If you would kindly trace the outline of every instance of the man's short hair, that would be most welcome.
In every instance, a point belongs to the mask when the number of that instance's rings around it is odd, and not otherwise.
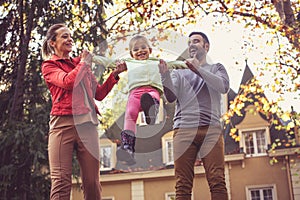
[[[198,35],[202,36],[202,37],[205,41],[206,43],[210,44],[209,40],[207,36],[207,35],[202,32],[192,32],[189,34],[189,38],[190,37],[194,35]]]

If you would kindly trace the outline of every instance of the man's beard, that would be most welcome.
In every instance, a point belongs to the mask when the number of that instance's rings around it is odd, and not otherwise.
[[[201,60],[205,54],[205,52],[204,47],[200,49],[196,46],[195,45],[191,45],[189,48],[189,53],[191,58],[195,58],[199,60]]]

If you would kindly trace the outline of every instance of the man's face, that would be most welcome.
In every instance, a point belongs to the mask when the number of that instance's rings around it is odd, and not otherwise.
[[[199,60],[201,60],[206,54],[209,48],[209,44],[205,42],[201,35],[196,34],[191,36],[190,37],[188,42],[189,54],[191,58],[197,57],[196,58]]]

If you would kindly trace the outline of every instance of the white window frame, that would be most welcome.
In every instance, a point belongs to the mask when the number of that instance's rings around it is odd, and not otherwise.
[[[105,140],[103,143],[100,139],[100,171],[109,171],[113,169],[114,167],[115,169],[116,161],[116,144],[110,141],[106,141],[109,140],[110,139],[103,139]],[[101,162],[102,162],[103,157],[102,153],[104,148],[110,148],[110,155],[108,155],[109,160],[110,164],[110,166],[108,167],[103,167]]]
[[[246,155],[246,157],[252,157],[263,156],[267,155],[267,149],[269,144],[271,143],[270,138],[269,128],[267,127],[255,127],[257,128],[240,129],[239,132],[240,141],[239,142],[240,147]],[[246,149],[246,143],[245,134],[247,133],[250,132],[254,133],[253,146],[254,144],[254,153],[252,154],[247,154]],[[262,129],[264,132],[265,141],[264,152],[258,153],[258,150],[256,136],[257,131],[261,131]]]
[[[260,195],[262,198],[261,200],[263,200],[262,192],[265,189],[271,189],[272,191],[272,197],[273,199],[271,200],[278,200],[277,196],[277,192],[276,185],[274,184],[267,184],[265,185],[254,185],[246,186],[246,200],[251,200],[251,191],[255,190],[259,190],[260,191]]]
[[[174,197],[174,200],[175,200],[175,197],[176,193],[174,192],[168,192],[166,193],[165,194],[165,200],[173,200],[170,198]]]
[[[221,115],[224,115],[228,110],[228,94],[221,94],[221,98],[220,102],[221,106],[221,110],[219,111],[221,111]]]
[[[176,193],[174,192],[168,192],[166,193],[165,194],[165,200],[172,200],[171,197],[174,197],[174,200],[175,200],[175,197]],[[191,200],[193,200],[194,199],[193,194],[193,193],[192,191]]]
[[[109,197],[102,197],[102,200],[115,200],[115,197],[111,196],[107,196]]]
[[[166,165],[174,165],[174,160],[173,147],[174,149],[173,144],[173,131],[170,132],[166,134],[162,137],[162,149],[163,159],[163,163]],[[168,143],[170,143],[171,141],[172,146],[171,153],[173,157],[170,161],[169,157],[169,151],[170,151],[168,147],[169,147]]]
[[[139,126],[146,126],[147,124],[145,119],[145,115],[144,112],[139,112],[136,124]]]
[[[166,158],[166,164],[169,165],[173,165],[174,163],[174,158],[173,147],[174,149],[173,142],[173,138],[169,138],[165,140],[165,144],[166,146],[165,150]],[[171,149],[170,150],[169,145],[171,145]],[[171,156],[172,158],[169,157]],[[168,144],[169,143],[171,144]],[[172,155],[169,155],[170,154]]]

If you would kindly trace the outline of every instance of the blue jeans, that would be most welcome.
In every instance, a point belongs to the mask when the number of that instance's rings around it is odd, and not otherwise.
[[[174,129],[174,162],[175,166],[176,190],[176,200],[190,200],[193,186],[194,172],[194,164],[198,154],[199,153],[202,160],[211,194],[211,200],[227,200],[228,196],[226,187],[224,169],[225,162],[224,161],[224,141],[221,128],[219,127],[206,126],[205,127],[182,129]]]

